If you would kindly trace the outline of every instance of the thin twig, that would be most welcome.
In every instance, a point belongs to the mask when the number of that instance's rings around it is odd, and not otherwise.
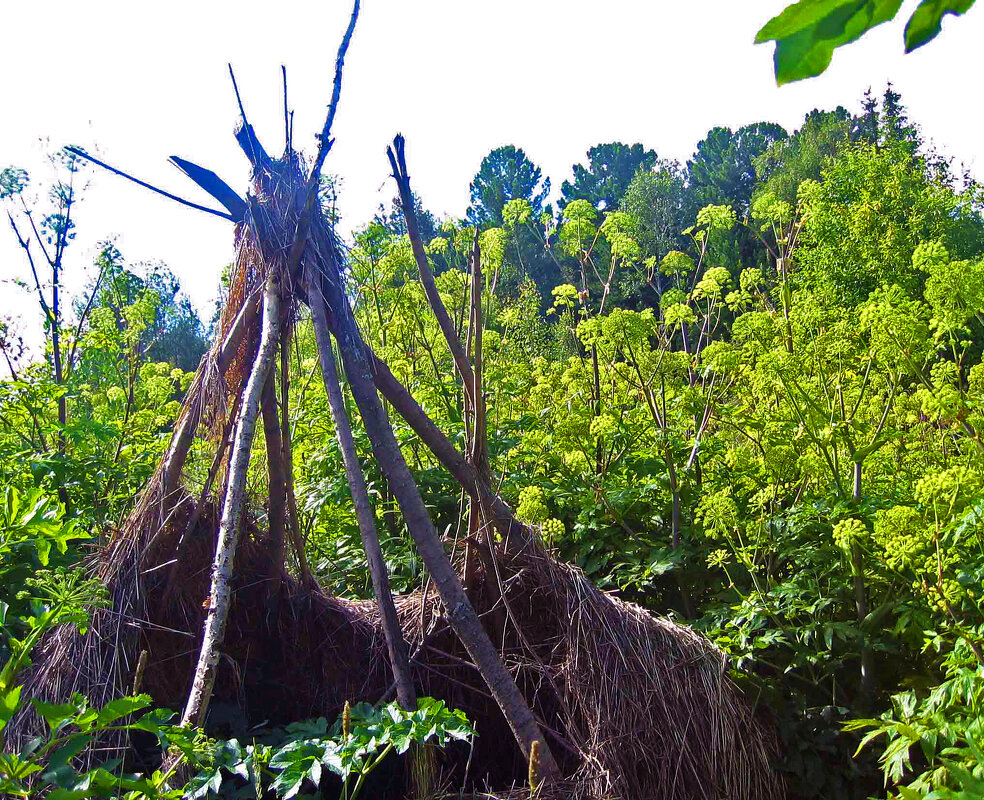
[[[289,154],[291,149],[290,134],[290,117],[288,105],[287,84],[287,75],[285,65],[281,65],[283,80],[284,117],[285,133],[285,148]]]
[[[332,95],[323,129],[319,136],[320,144],[318,154],[312,172],[312,179],[316,181],[328,151],[331,146],[330,135],[340,96],[342,74],[344,59],[352,37],[360,9],[360,0],[355,0],[348,27],[340,44],[335,63],[335,72]]]

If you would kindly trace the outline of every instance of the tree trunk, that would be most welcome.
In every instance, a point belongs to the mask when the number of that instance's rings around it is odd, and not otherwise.
[[[341,276],[335,263],[327,263],[328,272],[320,282],[333,317],[334,333],[338,340],[350,387],[363,419],[375,456],[393,491],[420,555],[437,587],[446,609],[449,622],[475,663],[513,732],[523,754],[528,757],[532,742],[539,740],[543,775],[556,776],[559,770],[529,706],[482,626],[434,529],[426,508],[400,450],[371,378],[366,349],[342,286]],[[313,294],[318,288],[318,282],[308,288]]]
[[[417,700],[411,676],[407,646],[399,622],[386,567],[376,531],[374,517],[362,469],[359,462],[339,380],[328,329],[324,297],[314,288],[309,297],[322,373],[338,441],[368,562],[375,595],[379,604],[383,628],[395,681],[398,701],[406,711],[416,710]],[[309,266],[308,286],[317,287],[317,282]]]
[[[231,601],[231,579],[241,527],[246,478],[262,392],[273,363],[279,336],[279,306],[280,278],[276,271],[271,271],[266,283],[263,300],[263,323],[260,346],[244,391],[244,397],[235,434],[229,468],[228,485],[222,512],[212,571],[208,610],[200,653],[191,689],[181,720],[182,725],[200,726],[204,721],[214,683]]]
[[[287,517],[286,467],[284,463],[283,444],[277,406],[275,371],[270,368],[261,397],[261,409],[268,470],[268,548],[273,564],[283,568]]]

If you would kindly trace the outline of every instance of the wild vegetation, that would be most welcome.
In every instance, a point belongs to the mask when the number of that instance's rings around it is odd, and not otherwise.
[[[472,204],[465,218],[437,220],[414,198],[437,288],[460,340],[476,335],[468,263],[477,241],[482,265],[480,354],[489,466],[499,492],[560,560],[579,566],[597,587],[693,627],[722,650],[733,678],[763,725],[779,731],[775,767],[793,797],[984,798],[984,364],[984,192],[972,178],[926,146],[891,86],[879,101],[867,94],[860,110],[813,111],[793,134],[772,123],[711,130],[685,165],[666,160],[640,144],[599,143],[563,185],[557,210],[548,205],[549,182],[517,146],[490,152],[472,183]],[[10,376],[0,384],[0,479],[6,491],[0,522],[0,610],[6,635],[0,679],[0,731],[28,703],[48,723],[48,736],[3,754],[0,792],[26,796],[48,786],[52,797],[147,796],[214,795],[291,796],[316,789],[330,771],[348,799],[389,752],[472,735],[464,716],[426,698],[411,716],[397,706],[353,705],[333,727],[325,718],[260,732],[216,715],[205,732],[180,726],[134,683],[132,695],[95,708],[83,695],[56,707],[20,695],[33,648],[56,625],[85,626],[106,595],[79,564],[121,524],[166,451],[180,403],[208,336],[165,267],[136,268],[108,243],[97,258],[95,282],[77,299],[60,289],[70,261],[81,161],[68,153],[44,208],[23,171],[4,169],[0,190],[44,320],[45,358],[24,360],[10,328],[0,331]],[[469,449],[475,407],[463,398],[450,351],[421,281],[399,201],[349,238],[346,282],[363,338],[461,452]],[[305,559],[321,587],[341,599],[372,598],[373,585],[324,386],[310,318],[299,319],[284,366],[291,388],[292,476]],[[421,589],[429,580],[386,477],[373,463],[368,435],[355,416],[352,425],[391,585],[398,594]],[[465,495],[411,428],[391,413],[399,444],[447,548],[469,536]],[[101,731],[125,728],[184,755],[191,771],[148,768],[142,757],[81,768],[71,760]],[[255,460],[246,481],[257,521],[268,515],[263,464]],[[186,471],[205,484],[213,454],[196,442]],[[343,376],[344,403],[355,402]]]

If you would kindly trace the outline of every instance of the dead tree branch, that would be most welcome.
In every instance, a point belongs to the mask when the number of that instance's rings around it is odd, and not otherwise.
[[[336,433],[370,570],[374,590],[380,609],[383,628],[395,681],[398,701],[406,711],[416,710],[417,700],[410,670],[408,652],[392,594],[385,562],[376,530],[374,517],[363,472],[358,457],[339,381],[329,333],[325,301],[309,266],[308,284],[311,288],[309,298],[322,373]]]
[[[231,214],[197,204],[182,198],[139,179],[100,160],[80,149],[68,146],[66,150],[103,168],[167,198],[194,209],[202,211],[234,222],[238,221]]]
[[[413,196],[410,186],[405,157],[405,141],[403,136],[399,134],[395,137],[393,147],[387,147],[387,153],[399,191],[405,221],[421,282],[430,305],[450,350],[458,373],[464,385],[466,394],[473,402],[474,377],[464,349],[437,289],[433,273],[430,268],[420,235],[415,212]]]
[[[263,323],[260,345],[245,389],[243,402],[236,428],[229,468],[228,486],[222,512],[213,566],[205,629],[192,687],[181,720],[181,724],[200,726],[204,720],[214,684],[231,601],[231,579],[240,532],[248,466],[259,410],[261,395],[273,362],[279,338],[280,277],[275,270],[268,276],[264,292]]]

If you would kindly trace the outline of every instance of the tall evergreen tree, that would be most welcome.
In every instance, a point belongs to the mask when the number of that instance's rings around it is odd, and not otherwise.
[[[507,145],[492,150],[482,161],[480,167],[471,184],[471,205],[467,213],[468,220],[477,225],[498,227],[503,224],[502,211],[508,200],[525,199],[530,202],[534,219],[541,214],[550,191],[550,178],[543,179],[541,169],[528,158],[523,150],[512,145]]]
[[[778,199],[792,204],[796,204],[798,188],[801,182],[808,179],[819,180],[824,165],[837,155],[853,138],[856,121],[844,107],[839,106],[833,111],[813,110],[806,115],[802,127],[789,138],[774,142],[764,153],[755,159],[755,167],[759,177],[755,190],[755,196],[769,191]]]
[[[735,131],[725,127],[714,127],[700,143],[687,165],[687,170],[690,205],[694,215],[702,206],[713,203],[732,206],[739,217],[747,216],[758,175],[754,161],[775,142],[787,139],[789,135],[779,124],[767,122],[759,122],[744,126]]]
[[[578,164],[573,165],[574,182],[564,181],[562,188],[562,198],[559,204],[561,209],[574,199],[585,199],[595,206],[607,211],[617,210],[626,191],[638,171],[651,169],[657,162],[657,153],[639,143],[628,145],[619,142],[594,145],[587,151],[588,165]]]
[[[871,144],[876,144],[878,140],[879,120],[877,99],[873,94],[870,87],[865,92],[862,101],[862,112],[858,120],[858,138]]]
[[[895,141],[907,143],[913,152],[918,149],[919,139],[916,127],[910,123],[907,110],[902,101],[901,94],[895,91],[891,82],[888,82],[883,96],[879,126],[882,142]]]

